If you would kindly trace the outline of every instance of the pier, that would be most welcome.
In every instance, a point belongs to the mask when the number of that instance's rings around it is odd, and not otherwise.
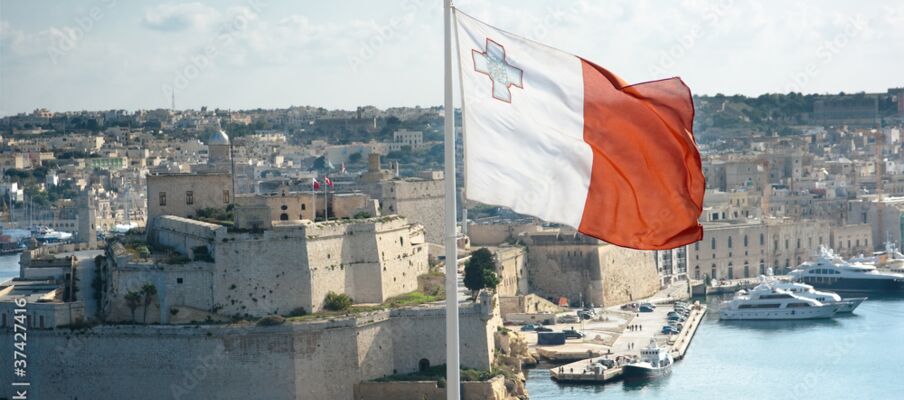
[[[615,341],[607,353],[602,355],[587,358],[550,369],[551,378],[560,382],[581,382],[604,383],[616,380],[622,376],[623,370],[622,365],[633,361],[639,354],[639,350],[653,339],[661,346],[668,346],[673,358],[677,361],[683,358],[687,352],[694,336],[702,321],[707,309],[706,305],[695,302],[681,332],[675,335],[668,336],[661,334],[661,328],[666,322],[666,315],[671,309],[668,303],[660,303],[652,313],[639,313],[625,325],[639,326],[639,329],[625,330]],[[614,364],[614,367],[599,371],[588,367],[601,360],[605,363]]]

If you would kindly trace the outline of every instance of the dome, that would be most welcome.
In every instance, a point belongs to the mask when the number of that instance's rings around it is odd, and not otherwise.
[[[217,130],[209,136],[207,145],[229,145],[229,138],[227,134],[222,130]]]

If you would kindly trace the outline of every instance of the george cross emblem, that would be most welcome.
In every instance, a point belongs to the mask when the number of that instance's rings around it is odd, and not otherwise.
[[[492,94],[493,98],[506,102],[511,103],[511,92],[510,88],[513,86],[524,89],[522,80],[523,72],[522,70],[509,64],[506,60],[505,50],[503,46],[488,38],[486,40],[486,49],[483,53],[473,48],[472,53],[475,71],[487,75],[490,79],[492,83]]]

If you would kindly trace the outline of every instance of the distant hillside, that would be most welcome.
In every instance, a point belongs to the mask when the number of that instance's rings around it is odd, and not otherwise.
[[[793,92],[786,94],[766,94],[756,97],[750,97],[739,95],[727,96],[719,94],[712,96],[694,96],[696,110],[695,130],[701,137],[729,135],[733,132],[777,132],[784,135],[793,134],[797,131],[794,127],[804,125],[821,125],[825,122],[824,115],[837,116],[843,124],[844,112],[849,108],[859,113],[852,117],[860,122],[866,118],[862,114],[877,113],[879,117],[884,118],[894,115],[896,111],[896,105],[894,97],[885,93],[875,94],[864,93],[829,95],[802,94]],[[828,104],[816,113],[817,103]],[[870,106],[874,100],[875,108]]]

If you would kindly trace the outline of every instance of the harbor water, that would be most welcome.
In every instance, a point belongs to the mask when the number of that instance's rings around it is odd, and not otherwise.
[[[19,276],[19,262],[20,254],[10,255],[0,256],[0,282],[4,282],[11,278]]]
[[[684,359],[676,363],[670,376],[645,382],[617,382],[605,385],[558,384],[550,379],[547,368],[529,370],[527,386],[531,400],[638,399],[698,400],[715,399],[763,399],[778,400],[821,399],[889,399],[900,398],[904,385],[904,343],[900,335],[904,332],[904,298],[871,299],[865,302],[851,315],[826,320],[804,321],[744,321],[718,322],[719,297],[712,296],[705,300],[711,306]]]

